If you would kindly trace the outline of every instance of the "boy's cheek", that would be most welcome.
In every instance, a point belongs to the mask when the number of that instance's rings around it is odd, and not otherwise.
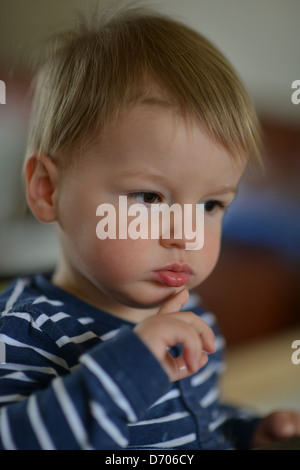
[[[218,261],[220,253],[221,243],[221,231],[210,233],[206,233],[206,238],[205,236],[202,257],[202,262],[205,267],[205,279],[212,272],[216,265]]]
[[[94,249],[94,258],[100,260],[103,267],[109,271],[107,272],[113,272],[114,276],[123,274],[125,277],[138,270],[143,271],[143,267],[148,268],[142,265],[145,253],[149,252],[149,247],[146,240],[134,240],[128,239],[124,240],[114,239],[107,239],[105,240],[98,240]]]

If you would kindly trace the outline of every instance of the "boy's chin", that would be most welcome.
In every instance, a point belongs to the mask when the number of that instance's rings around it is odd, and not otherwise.
[[[127,299],[126,303],[128,307],[144,310],[157,309],[159,308],[173,296],[178,292],[183,289],[188,287],[187,286],[177,287],[162,286],[158,285],[151,289],[140,290],[139,295],[133,296],[135,298]]]

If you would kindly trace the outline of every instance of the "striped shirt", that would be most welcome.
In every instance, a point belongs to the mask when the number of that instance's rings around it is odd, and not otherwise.
[[[217,350],[211,355],[207,365],[195,375],[172,384],[158,362],[133,331],[134,325],[98,309],[53,285],[43,276],[36,276],[16,279],[0,296],[0,338],[2,357],[0,368],[0,449],[217,449],[246,448],[257,420],[244,411],[222,404],[219,394],[218,379],[223,370],[223,357],[224,341],[218,331],[215,317],[198,306],[193,305],[193,311],[204,319],[215,331]],[[179,354],[178,348],[172,348],[172,354]]]

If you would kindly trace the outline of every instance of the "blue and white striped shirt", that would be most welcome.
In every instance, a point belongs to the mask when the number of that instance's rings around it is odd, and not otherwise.
[[[207,365],[193,376],[171,384],[161,366],[142,342],[132,331],[134,325],[100,310],[51,284],[45,277],[37,276],[17,279],[0,295],[0,342],[5,345],[5,362],[0,364],[0,449],[224,449],[246,447],[257,420],[243,411],[222,404],[219,395],[218,379],[223,369],[223,357],[224,342],[217,329],[215,317],[198,306],[192,310],[202,317],[215,331],[217,351],[211,355]]]

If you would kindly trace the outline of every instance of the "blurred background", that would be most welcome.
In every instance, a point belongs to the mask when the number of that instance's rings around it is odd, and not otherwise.
[[[218,46],[231,62],[245,83],[253,99],[262,124],[264,144],[263,156],[265,171],[251,168],[245,174],[236,200],[225,217],[222,255],[214,272],[198,290],[208,308],[217,315],[229,347],[229,367],[225,382],[225,394],[234,399],[241,397],[264,411],[274,405],[292,405],[300,408],[298,400],[300,389],[300,367],[291,363],[291,342],[300,337],[300,106],[292,103],[292,82],[300,79],[300,4],[299,0],[163,0],[158,2],[144,0],[142,4],[149,4],[188,24],[204,34]],[[26,211],[23,182],[21,177],[31,99],[28,59],[46,37],[72,23],[74,10],[87,11],[94,0],[0,0],[0,78],[6,85],[6,104],[0,104],[0,283],[5,283],[13,277],[38,271],[47,273],[51,271],[59,254],[53,226],[39,223]]]

